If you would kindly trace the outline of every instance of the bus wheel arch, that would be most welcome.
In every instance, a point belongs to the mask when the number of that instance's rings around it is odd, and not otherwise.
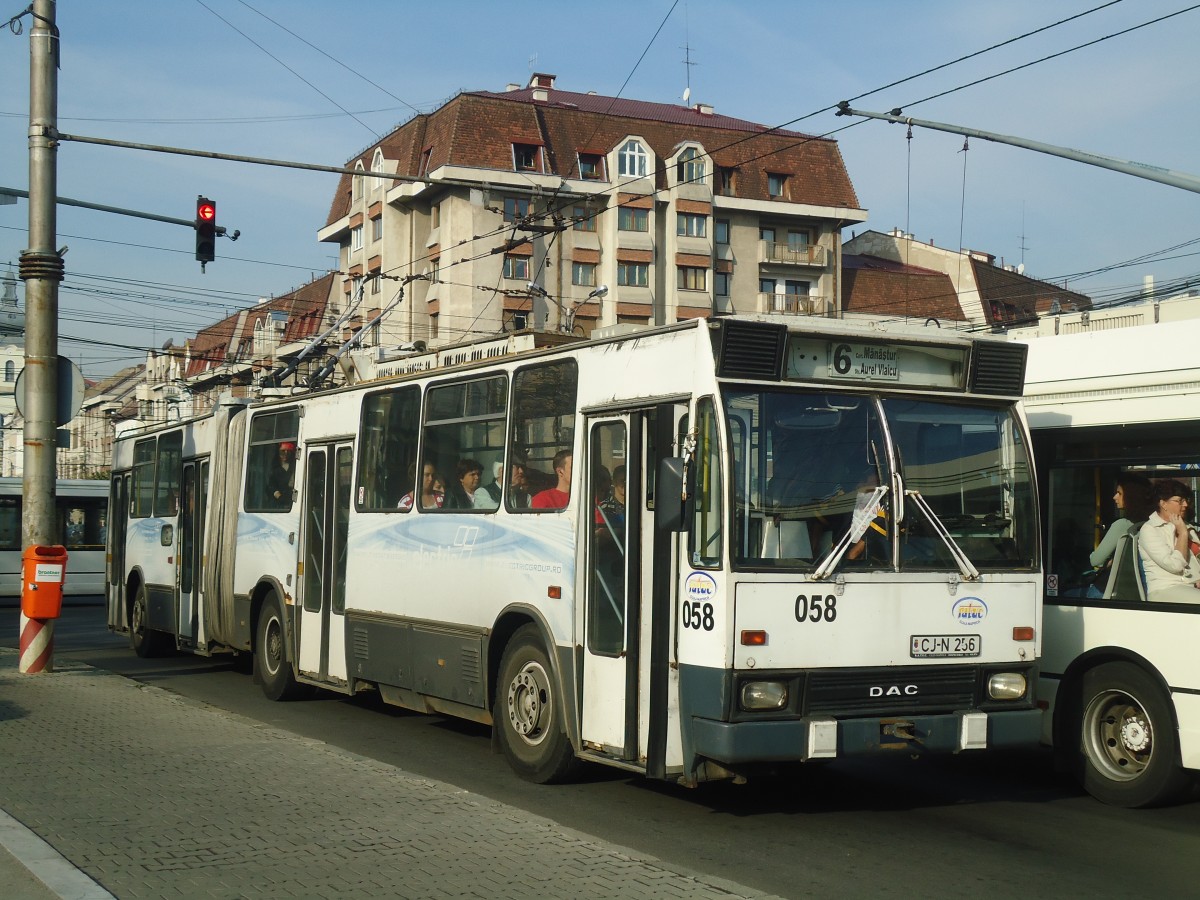
[[[140,658],[154,658],[164,654],[168,646],[168,634],[149,628],[149,593],[144,580],[138,572],[130,575],[126,590],[127,606],[127,622],[131,647]]]
[[[1132,808],[1161,805],[1177,798],[1190,779],[1181,766],[1176,716],[1169,691],[1159,672],[1139,658],[1118,652],[1091,654],[1086,663],[1071,671],[1060,689],[1054,724],[1055,756],[1061,767],[1066,768],[1092,796],[1110,805]]]
[[[551,783],[569,780],[577,770],[579,762],[566,727],[566,705],[562,680],[559,676],[544,631],[534,621],[527,621],[514,630],[503,646],[493,690],[493,725],[495,738],[513,770],[522,778],[537,783]]]
[[[300,698],[311,691],[296,681],[290,653],[291,634],[279,593],[272,585],[264,584],[256,589],[251,605],[252,611],[253,647],[255,676],[261,685],[264,693],[270,700],[281,701]]]

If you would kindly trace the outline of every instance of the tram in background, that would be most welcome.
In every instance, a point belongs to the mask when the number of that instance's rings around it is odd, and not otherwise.
[[[1200,364],[1186,351],[1200,343],[1200,319],[1133,324],[1139,316],[1159,315],[1159,304],[1120,309],[1124,322],[1091,313],[1090,325],[1077,315],[1066,320],[1089,331],[1029,338],[1029,363],[1025,402],[1042,493],[1046,574],[1044,642],[1039,699],[1048,705],[1044,739],[1054,744],[1058,766],[1074,774],[1089,792],[1106,803],[1132,807],[1162,804],[1182,795],[1200,764],[1200,669],[1195,662],[1200,639],[1200,589],[1195,604],[1148,603],[1134,534],[1121,537],[1102,589],[1088,590],[1093,573],[1088,557],[1116,516],[1112,499],[1118,473],[1133,471],[1149,478],[1176,478],[1195,491],[1200,484]]]
[[[119,436],[114,450],[109,625],[145,656],[170,647],[197,653],[251,652],[266,695],[281,700],[317,686],[345,694],[376,689],[387,703],[491,724],[514,771],[535,782],[563,780],[583,759],[686,784],[750,774],[793,762],[890,751],[941,752],[1037,745],[1041,716],[1032,696],[1041,632],[1038,522],[1026,427],[1020,408],[1025,348],[1003,341],[923,330],[880,330],[812,319],[790,325],[767,317],[702,320],[514,353],[515,338],[415,354],[384,379],[319,393],[249,403],[229,398],[205,418]],[[480,471],[497,492],[481,503]]]
[[[105,546],[106,542],[109,486],[106,480],[60,480],[56,482],[55,542],[67,548],[68,558],[64,594],[102,596],[105,592]],[[22,478],[4,477],[0,479],[0,597],[20,597],[22,577]]]

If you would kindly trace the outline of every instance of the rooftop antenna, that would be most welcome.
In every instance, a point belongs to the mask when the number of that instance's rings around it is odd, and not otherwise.
[[[685,45],[679,49],[685,49],[685,58],[683,61],[685,68],[685,77],[686,85],[682,97],[685,107],[689,104],[691,94],[690,75],[690,68],[699,64],[690,60],[690,35],[688,11],[688,7],[685,2]]]
[[[529,56],[528,61],[528,66],[531,73],[533,72],[537,64],[538,56],[536,52]]]
[[[1022,204],[1022,223],[1019,248],[1021,252],[1020,263],[1021,267],[1021,271],[1023,274],[1024,260],[1024,254],[1026,249],[1028,249],[1026,244],[1025,223],[1025,202],[1023,199]]]

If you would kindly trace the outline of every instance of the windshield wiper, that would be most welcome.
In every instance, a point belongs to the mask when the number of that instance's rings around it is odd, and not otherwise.
[[[977,580],[980,574],[963,551],[955,541],[941,520],[928,504],[917,489],[905,490],[905,496],[912,498],[916,505],[926,517],[935,532],[946,545],[965,579],[970,580]]]
[[[860,499],[856,504],[850,527],[810,577],[813,581],[828,578],[849,549],[857,543],[877,516],[880,509],[882,500],[888,491],[888,486],[881,485],[874,488],[871,494],[866,496],[866,500]]]

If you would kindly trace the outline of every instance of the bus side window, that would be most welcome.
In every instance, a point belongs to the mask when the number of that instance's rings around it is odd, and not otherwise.
[[[171,517],[178,514],[180,481],[182,472],[182,431],[160,436],[158,443],[155,488],[154,515],[160,517]]]
[[[690,542],[692,562],[693,566],[715,566],[721,563],[723,534],[723,494],[721,471],[721,461],[717,421],[712,399],[706,397],[697,402],[698,441],[693,463],[696,467],[694,513]]]
[[[133,484],[130,515],[135,518],[148,517],[153,511],[154,486],[156,453],[156,439],[150,438],[136,443],[134,447]]]
[[[19,496],[0,498],[0,550],[19,550],[21,538],[21,513]]]
[[[544,490],[554,487],[557,481],[552,462],[559,450],[571,450],[574,445],[575,417],[578,376],[577,363],[570,359],[519,369],[513,379],[513,416],[509,445],[511,453],[527,455],[525,496],[531,497]],[[508,486],[506,490],[506,509],[524,511],[528,508],[522,501],[522,495]]]
[[[246,485],[244,503],[247,512],[268,511],[290,511],[293,503],[296,468],[299,462],[297,443],[299,419],[298,410],[293,408],[274,412],[257,413],[251,420],[246,465]],[[285,469],[284,455],[290,456]]]
[[[424,423],[424,459],[433,463],[444,488],[443,510],[495,510],[482,486],[490,480],[494,462],[502,461],[505,418],[507,407],[507,379],[503,374],[461,382],[435,385],[428,390]],[[460,481],[458,473],[465,470],[480,471],[481,477],[473,481]]]
[[[359,510],[396,510],[405,495],[415,490],[416,451],[420,409],[420,391],[415,385],[367,395],[363,401],[360,426],[358,476],[356,503]]]

